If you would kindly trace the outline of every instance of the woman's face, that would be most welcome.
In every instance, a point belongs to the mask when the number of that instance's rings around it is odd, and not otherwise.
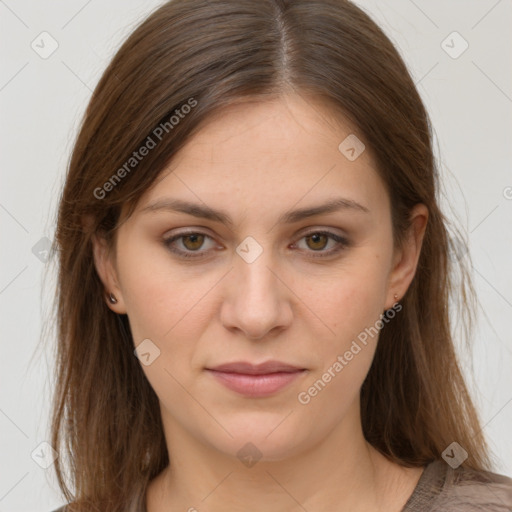
[[[350,127],[329,121],[328,109],[294,95],[277,101],[231,106],[197,133],[180,152],[155,186],[141,199],[134,214],[120,226],[112,259],[96,244],[96,265],[109,293],[113,292],[119,303],[110,306],[116,313],[127,313],[135,344],[139,349],[142,368],[159,399],[166,435],[185,436],[229,455],[255,450],[272,461],[307,450],[338,429],[351,429],[359,420],[359,390],[370,366],[378,337],[375,333],[381,313],[393,305],[395,292],[401,298],[413,277],[419,252],[418,237],[412,238],[407,250],[394,252],[389,199],[369,153],[349,139],[339,147],[352,132]],[[211,370],[226,363],[246,362],[255,365],[274,360],[297,369],[268,376],[234,374],[251,371],[243,368],[222,373]],[[279,368],[267,368],[263,373],[276,372]],[[337,204],[322,213],[324,205]]]

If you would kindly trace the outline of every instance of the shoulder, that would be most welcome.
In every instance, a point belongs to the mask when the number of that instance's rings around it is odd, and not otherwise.
[[[506,476],[492,472],[484,471],[478,471],[466,468],[458,468],[454,470],[450,468],[447,472],[447,476],[445,486],[445,500],[447,505],[451,503],[460,507],[465,506],[464,510],[485,510],[491,512],[511,511],[512,507],[512,479]]]
[[[453,469],[443,461],[435,461],[427,467],[431,478],[424,480],[430,481],[433,488],[437,487],[430,500],[430,507],[423,509],[435,512],[450,510],[450,512],[468,512],[484,510],[488,512],[509,512],[512,508],[512,479],[507,476],[487,471],[480,471],[462,467]],[[424,496],[428,495],[429,489],[423,489]]]
[[[146,512],[145,499],[145,494],[135,495],[130,500],[126,509],[125,507],[125,512]],[[77,510],[77,504],[76,500],[66,504],[57,509],[50,511],[53,512],[72,512]],[[94,510],[99,510],[98,508],[94,508]],[[91,508],[89,506],[88,510]]]

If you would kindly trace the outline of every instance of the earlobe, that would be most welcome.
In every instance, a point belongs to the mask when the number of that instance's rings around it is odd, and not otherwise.
[[[113,304],[117,304],[118,301],[117,300],[113,294],[114,293],[110,293],[108,298],[109,298],[110,303]]]
[[[93,254],[94,262],[97,273],[105,288],[104,298],[107,306],[113,311],[119,314],[126,314],[122,293],[119,286],[116,270],[112,261],[111,252],[108,242],[100,234],[94,233],[91,239],[93,250]]]

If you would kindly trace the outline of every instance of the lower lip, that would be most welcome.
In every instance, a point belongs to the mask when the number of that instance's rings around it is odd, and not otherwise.
[[[306,371],[304,370],[293,372],[283,372],[260,375],[254,375],[231,373],[212,370],[208,370],[212,375],[228,388],[241,394],[252,397],[262,397],[271,395],[281,390]]]

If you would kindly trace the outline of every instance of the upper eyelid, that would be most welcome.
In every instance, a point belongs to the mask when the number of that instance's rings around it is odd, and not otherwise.
[[[210,234],[211,230],[208,226],[197,226],[187,227],[177,227],[171,230],[167,230],[164,234],[164,236],[174,236],[190,234],[204,234],[212,237],[216,236]],[[334,234],[338,234],[340,236],[348,236],[347,232],[341,228],[332,227],[328,226],[317,225],[312,227],[310,226],[299,229],[298,231],[303,237],[309,233],[313,233],[321,231],[330,232]],[[177,233],[173,232],[183,229]]]
[[[318,227],[316,228],[306,228],[305,227],[306,231],[302,231],[297,235],[300,239],[311,234],[319,233],[323,233],[338,236],[345,239],[348,239],[348,235],[343,232],[337,232],[333,231],[333,228]],[[164,240],[169,240],[174,238],[179,239],[180,237],[195,234],[206,236],[212,239],[216,237],[203,230],[208,228],[200,228],[189,228],[184,231],[163,236]]]

